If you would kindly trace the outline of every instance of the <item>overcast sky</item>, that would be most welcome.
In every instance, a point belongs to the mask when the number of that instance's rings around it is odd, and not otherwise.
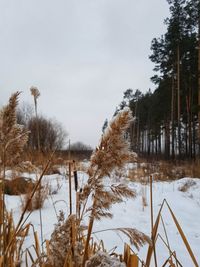
[[[30,86],[36,86],[42,93],[38,101],[39,112],[51,118],[55,118],[62,123],[68,132],[71,142],[81,141],[94,147],[98,144],[103,123],[106,118],[110,119],[123,96],[123,92],[128,88],[139,89],[144,92],[149,88],[155,88],[150,81],[152,74],[153,65],[149,60],[151,40],[165,32],[163,21],[168,15],[168,5],[166,0],[0,0],[0,106],[6,103],[11,93],[19,90],[23,92],[20,98],[20,103],[25,102],[34,103],[30,94]]]

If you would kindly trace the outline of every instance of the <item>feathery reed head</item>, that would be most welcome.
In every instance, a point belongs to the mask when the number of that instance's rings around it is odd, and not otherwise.
[[[1,117],[0,120],[1,121],[0,126],[1,127],[0,129],[1,131],[4,136],[8,135],[12,128],[15,123],[16,125],[16,108],[18,104],[18,98],[20,94],[21,93],[17,91],[16,93],[12,94],[9,100],[9,103],[1,110],[0,117]]]
[[[91,165],[88,171],[89,175],[93,173],[97,170],[101,172],[101,176],[109,175],[115,167],[122,168],[125,163],[129,161],[131,154],[129,148],[129,144],[126,131],[128,128],[132,119],[132,112],[127,108],[117,114],[110,123],[102,137],[100,144],[93,153],[91,157]]]
[[[4,162],[5,164],[10,163],[15,163],[16,160],[22,151],[28,139],[28,134],[29,132],[23,128],[23,126],[17,124],[16,114],[16,110],[18,102],[18,99],[20,92],[17,91],[16,93],[12,94],[12,95],[9,100],[9,103],[4,107],[0,113],[0,151],[1,151],[0,155],[0,159],[4,158],[7,162]]]
[[[72,215],[67,218],[67,220],[64,219],[64,215],[63,212],[60,212],[59,221],[57,225],[56,225],[51,237],[49,244],[49,253],[47,262],[52,266],[57,267],[65,266],[66,257],[70,258],[72,247],[71,241],[72,229],[72,225],[75,224],[75,215]],[[75,246],[73,249],[74,256],[73,259],[73,266],[80,267],[81,265],[81,261],[82,257],[81,255],[82,247],[80,243],[76,242]]]
[[[31,94],[32,96],[33,94],[34,99],[37,99],[40,95],[40,93],[37,87],[33,86],[30,88]]]
[[[136,195],[135,191],[130,189],[125,185],[117,184],[119,185],[112,185],[105,187],[103,181],[103,177],[111,175],[111,172],[117,168],[121,168],[129,161],[131,154],[129,147],[129,143],[126,137],[127,132],[126,132],[132,120],[132,112],[127,108],[117,114],[111,122],[107,128],[103,136],[99,146],[93,153],[91,157],[90,165],[88,171],[89,178],[87,184],[83,188],[82,192],[80,195],[80,199],[83,203],[92,193],[94,201],[92,206],[86,212],[90,211],[92,215],[95,219],[99,220],[104,217],[112,218],[112,214],[109,211],[112,205],[112,204],[122,202],[124,197],[135,197]]]
[[[141,247],[147,243],[151,246],[152,244],[152,242],[150,238],[142,232],[138,231],[137,229],[131,228],[115,228],[114,231],[123,233],[125,235],[129,238],[131,245],[135,246],[138,251],[140,247]]]

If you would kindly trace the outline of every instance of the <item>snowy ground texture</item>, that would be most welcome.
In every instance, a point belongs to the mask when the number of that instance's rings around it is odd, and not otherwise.
[[[200,179],[190,178],[184,178],[176,181],[166,182],[153,182],[154,221],[156,217],[163,199],[167,200],[171,208],[175,214],[185,234],[199,265],[200,265]],[[145,185],[138,182],[131,182],[127,179],[121,179],[120,182],[127,183],[129,186],[137,191],[137,197],[134,199],[124,200],[124,202],[113,206],[112,211],[114,216],[112,220],[108,219],[104,219],[95,223],[94,227],[94,231],[98,231],[111,228],[122,227],[128,227],[135,228],[150,236],[151,232],[150,221],[149,191],[149,184]],[[55,224],[57,222],[56,211],[63,210],[67,216],[69,212],[68,181],[63,169],[63,175],[51,175],[45,176],[43,182],[47,180],[50,185],[53,193],[58,192],[55,194],[51,194],[45,202],[44,208],[42,209],[43,227],[44,239],[49,239]],[[183,266],[189,267],[194,265],[189,255],[167,208],[165,207],[162,214],[167,231],[171,250],[176,252],[177,257]],[[105,247],[109,251],[116,247],[116,252],[123,253],[124,242],[128,240],[122,235],[111,231],[99,233],[94,235],[97,240],[103,239]],[[6,195],[6,204],[8,209],[13,211],[14,219],[16,223],[21,213],[21,198],[24,196],[10,196]],[[161,241],[158,241],[156,248],[157,248],[158,266],[161,266],[168,257],[168,251]],[[39,211],[34,211],[28,219],[34,226],[36,230],[40,233],[39,216]],[[79,186],[83,185],[88,176],[83,172],[78,172]],[[137,252],[140,258],[146,260],[147,245]],[[30,247],[33,242],[33,236],[30,235],[26,240],[26,247]],[[186,182],[190,184],[188,190],[184,192],[179,190]],[[142,197],[146,197],[147,206],[143,206]],[[29,177],[34,179],[34,175],[30,174],[24,174],[25,177]],[[164,232],[161,225],[159,231],[164,238]],[[53,207],[53,202],[56,210]],[[113,182],[116,182],[114,178]]]

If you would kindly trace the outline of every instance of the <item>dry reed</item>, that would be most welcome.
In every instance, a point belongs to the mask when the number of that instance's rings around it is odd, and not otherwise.
[[[132,120],[132,115],[129,109],[125,109],[117,114],[117,115],[111,122],[109,126],[106,130],[103,136],[99,146],[94,152],[91,157],[90,165],[88,169],[89,178],[87,183],[84,187],[82,193],[80,194],[80,198],[82,206],[81,211],[81,220],[86,212],[90,212],[90,218],[88,228],[87,236],[84,253],[83,262],[83,266],[85,266],[85,263],[88,258],[89,243],[91,237],[94,220],[99,220],[105,217],[112,218],[112,214],[110,213],[110,209],[113,204],[123,201],[123,197],[135,197],[135,192],[131,190],[124,184],[112,185],[110,186],[110,190],[104,187],[103,180],[104,176],[110,176],[113,170],[123,168],[125,163],[129,162],[130,158],[132,154],[129,149],[129,143],[126,137],[126,132]],[[89,196],[92,196],[93,201],[92,206],[86,209],[87,204]]]
[[[23,128],[22,126],[17,124],[16,114],[16,110],[18,102],[19,92],[16,92],[10,97],[9,102],[0,112],[0,172],[2,176],[0,178],[0,206],[1,210],[0,215],[1,216],[0,221],[0,244],[1,242],[0,256],[2,260],[2,267],[10,266],[8,262],[10,258],[10,252],[12,249],[13,253],[17,250],[13,248],[15,245],[10,246],[6,256],[5,253],[7,247],[7,241],[10,241],[13,232],[13,227],[8,228],[10,224],[10,220],[7,220],[7,214],[5,204],[5,175],[6,167],[17,163],[20,155],[21,154],[26,143],[28,139],[28,131]],[[9,238],[6,237],[6,233],[7,229],[11,229],[12,231],[9,232]],[[16,242],[12,243],[15,244]]]

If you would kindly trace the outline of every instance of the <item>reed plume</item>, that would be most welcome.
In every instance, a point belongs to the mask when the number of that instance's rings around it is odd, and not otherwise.
[[[65,264],[75,264],[75,266],[80,267],[89,266],[99,259],[99,255],[96,249],[93,249],[93,243],[90,245],[91,238],[94,220],[100,220],[105,217],[112,218],[112,214],[110,210],[113,204],[122,202],[124,198],[132,198],[136,196],[136,192],[128,187],[127,185],[118,183],[112,184],[111,179],[110,180],[110,184],[106,183],[104,178],[109,177],[116,168],[119,169],[123,168],[126,163],[135,158],[136,154],[131,152],[129,149],[129,140],[127,137],[127,130],[132,120],[132,112],[127,108],[117,114],[117,116],[113,119],[103,135],[99,146],[92,154],[89,167],[87,171],[88,177],[88,181],[80,192],[78,192],[79,206],[79,212],[75,215],[70,215],[66,220],[62,219],[56,227],[51,237],[49,244],[49,253],[47,263],[51,266],[61,267]],[[131,244],[138,248],[147,242],[150,242],[148,237],[135,229],[129,228],[116,228],[114,229],[106,229],[120,232],[129,237]],[[87,228],[83,223],[83,219],[85,215],[89,215],[89,222]],[[90,262],[86,261],[94,254],[96,255]],[[92,205],[88,206],[89,198],[92,198]],[[119,266],[124,266],[123,264],[119,262]],[[108,257],[107,260],[114,260]]]
[[[39,98],[40,94],[40,93],[37,87],[32,86],[30,89],[31,93],[32,97],[33,95],[34,101],[35,113],[36,119],[36,123],[37,137],[38,149],[40,152],[40,139],[39,126],[38,119],[37,104],[37,99]]]
[[[22,126],[18,124],[17,123],[16,114],[16,110],[18,102],[18,99],[20,92],[16,92],[10,97],[8,105],[7,105],[1,110],[0,115],[0,159],[2,163],[2,164],[6,165],[10,164],[15,163],[19,156],[22,152],[24,147],[27,142],[28,138],[28,131]]]
[[[0,259],[3,254],[2,265],[3,267],[11,265],[7,265],[7,257],[5,257],[5,252],[7,245],[6,229],[8,228],[7,214],[5,204],[5,175],[6,167],[10,165],[16,164],[23,149],[28,139],[28,131],[21,126],[22,125],[17,124],[16,111],[17,106],[18,102],[18,98],[20,93],[18,91],[10,97],[9,102],[0,112],[0,168],[1,166],[0,173],[1,174],[0,181]],[[8,253],[9,254],[12,250],[12,254],[16,252],[11,246]]]
[[[91,157],[90,165],[87,172],[89,177],[87,183],[84,187],[80,196],[80,200],[83,202],[82,217],[85,211],[85,204],[89,196],[93,194],[93,200],[95,200],[95,205],[89,208],[93,211],[93,215],[96,219],[100,219],[102,217],[111,217],[112,215],[108,212],[110,208],[113,203],[121,202],[124,197],[135,197],[135,192],[129,189],[126,185],[122,184],[115,185],[111,185],[109,190],[104,186],[103,182],[103,178],[107,176],[109,177],[113,170],[122,168],[130,159],[132,155],[129,148],[129,141],[126,137],[126,132],[132,120],[132,112],[128,109],[124,109],[123,111],[119,112],[117,116],[113,119],[102,137],[100,144],[93,153]]]
[[[112,218],[112,215],[110,211],[111,206],[115,203],[122,202],[124,197],[135,197],[136,193],[125,185],[124,184],[110,185],[110,188],[104,186],[103,179],[105,177],[110,177],[112,172],[117,168],[119,169],[123,167],[129,161],[132,156],[129,147],[129,141],[127,137],[127,130],[133,117],[131,111],[127,108],[117,114],[113,119],[102,137],[100,144],[93,153],[91,157],[90,165],[87,172],[89,177],[87,183],[84,187],[80,195],[80,199],[82,204],[81,219],[82,219],[85,213],[90,212],[90,218],[88,227],[88,231],[83,260],[83,266],[85,266],[85,263],[88,258],[88,254],[89,242],[91,237],[93,225],[95,219],[99,220],[104,217]],[[91,195],[93,200],[92,206],[86,209],[87,201]]]
[[[33,86],[30,88],[31,93],[32,97],[33,95],[34,101],[36,112],[37,114],[37,99],[39,98],[40,94],[40,93],[37,87]]]
[[[68,266],[67,263],[69,259],[73,262],[73,266],[80,267],[81,265],[81,260],[82,258],[81,253],[83,248],[80,242],[75,243],[71,240],[73,239],[72,229],[75,222],[75,215],[70,215],[67,220],[64,219],[64,215],[63,212],[60,212],[58,224],[56,226],[51,236],[51,238],[49,244],[49,250],[47,264],[48,264],[53,267],[59,267]],[[71,244],[74,243],[74,246]]]

